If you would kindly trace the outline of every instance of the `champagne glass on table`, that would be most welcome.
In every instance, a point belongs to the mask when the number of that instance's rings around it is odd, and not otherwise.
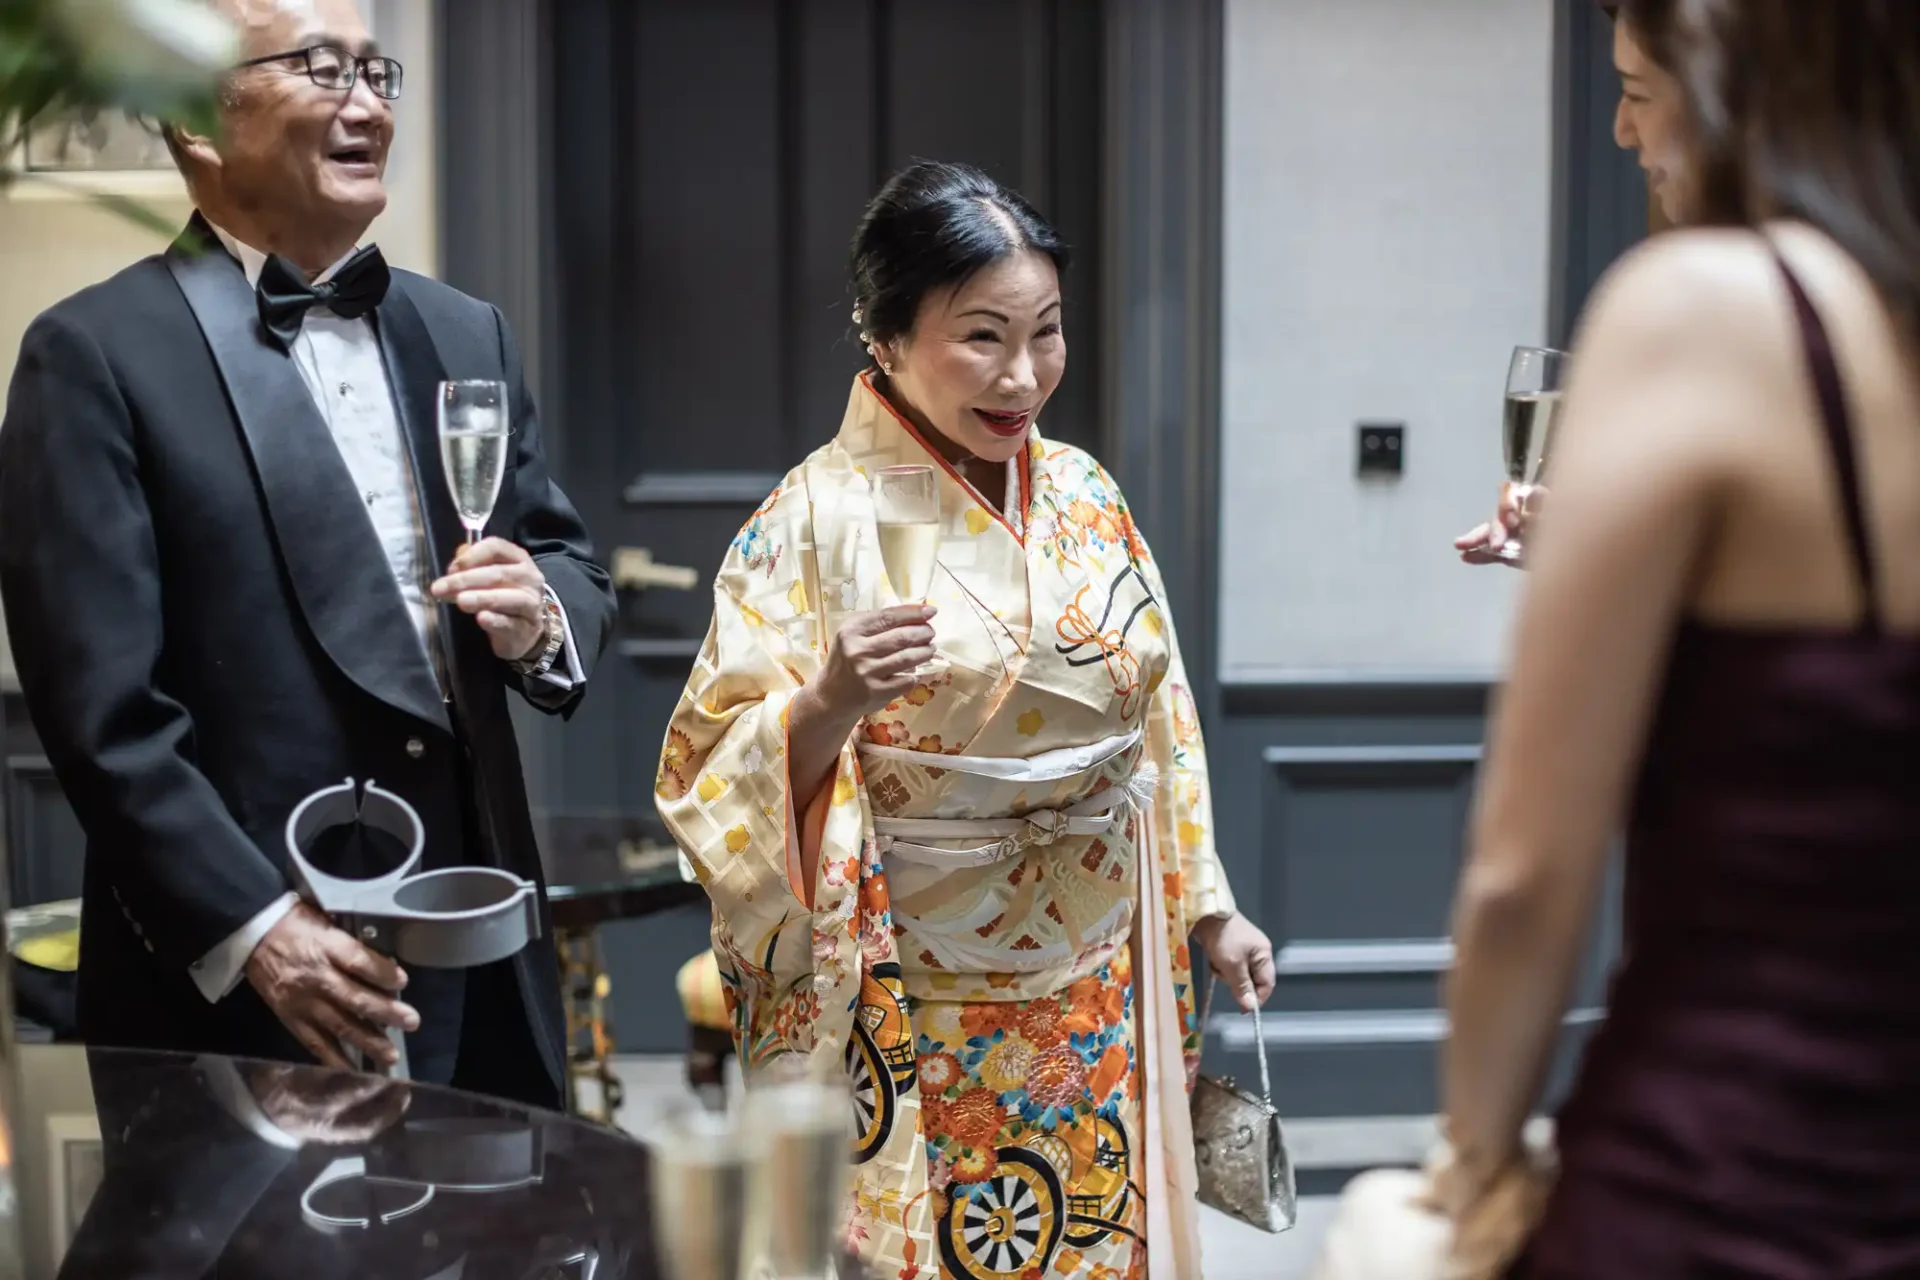
[[[811,1072],[785,1077],[774,1071],[772,1083],[760,1082],[749,1088],[744,1104],[742,1124],[752,1155],[749,1191],[752,1251],[761,1254],[767,1280],[833,1280],[851,1203],[849,1193],[857,1103],[846,1076],[823,1077]]]
[[[506,463],[510,425],[505,383],[496,381],[448,381],[439,383],[437,402],[438,431],[445,474],[457,512],[467,533],[467,546],[476,543],[490,518],[500,490]]]
[[[653,1160],[650,1188],[660,1273],[681,1280],[744,1280],[751,1255],[755,1250],[752,1194],[755,1160],[734,1117],[711,1113],[689,1102],[658,1120],[648,1143]]]
[[[887,577],[901,603],[924,604],[930,592],[940,543],[940,498],[935,468],[920,464],[886,467],[877,472],[875,489],[876,519],[881,556]],[[946,662],[937,655],[918,669],[916,675],[931,675],[946,669]]]
[[[1524,515],[1529,499],[1543,482],[1550,456],[1555,428],[1560,417],[1569,363],[1567,353],[1551,349],[1521,346],[1514,350],[1507,379],[1503,425],[1503,445],[1507,476],[1507,494]],[[1518,563],[1524,553],[1518,540],[1510,537],[1499,552],[1504,559]]]

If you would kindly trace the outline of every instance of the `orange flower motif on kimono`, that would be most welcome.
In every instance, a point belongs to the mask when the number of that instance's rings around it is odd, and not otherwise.
[[[1008,1118],[1007,1110],[991,1088],[977,1087],[968,1091],[946,1106],[943,1126],[963,1147],[978,1148],[990,1146]]]
[[[959,1082],[961,1075],[960,1065],[951,1053],[934,1053],[919,1059],[918,1066],[919,1084],[923,1094],[940,1094]],[[923,1109],[927,1105],[923,1100]]]
[[[1066,1011],[1063,1016],[1063,1026],[1070,1032],[1080,1034],[1094,1033],[1102,1029],[1102,992],[1106,988],[1097,976],[1089,976],[1073,982],[1065,994]]]
[[[885,876],[874,875],[863,879],[860,884],[860,904],[862,912],[875,919],[885,915],[890,911],[890,896]]]
[[[1044,1053],[1034,1060],[1027,1077],[1026,1086],[1029,1096],[1042,1107],[1067,1108],[1081,1100],[1088,1076],[1085,1062],[1079,1053],[1068,1046],[1062,1045]]]
[[[1111,515],[1087,499],[1076,499],[1070,505],[1067,512],[1067,519],[1086,534],[1090,534],[1105,543],[1111,543],[1119,540],[1119,531]]]
[[[798,1048],[812,1044],[811,1028],[820,1015],[820,1003],[817,995],[810,989],[805,989],[777,1006],[774,1015],[774,1033],[779,1039]]]
[[[989,1038],[998,1031],[1017,1029],[1018,1009],[1001,1002],[984,1002],[965,1006],[961,1016],[964,1033],[970,1038]]]
[[[1055,1000],[1036,1000],[1028,1004],[1020,1019],[1020,1032],[1023,1037],[1044,1052],[1064,1043],[1068,1034],[1065,1015]]]
[[[989,1145],[976,1145],[964,1151],[951,1162],[951,1183],[964,1185],[985,1182],[998,1172],[998,1158],[994,1148]]]
[[[688,736],[677,728],[670,730],[662,753],[656,785],[657,794],[670,800],[684,797],[689,791],[688,777],[694,751],[693,744]]]
[[[1108,1047],[1086,1079],[1086,1089],[1096,1107],[1104,1105],[1115,1091],[1128,1077],[1128,1055],[1125,1045],[1115,1044]]]
[[[897,721],[869,721],[866,727],[866,733],[869,740],[878,745],[889,746],[906,744],[909,738],[909,732],[904,723]]]

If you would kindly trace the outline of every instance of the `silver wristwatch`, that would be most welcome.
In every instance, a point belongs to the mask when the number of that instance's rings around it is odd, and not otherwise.
[[[539,650],[530,657],[514,660],[513,667],[518,674],[528,677],[540,677],[548,673],[562,651],[565,632],[560,603],[550,587],[542,587],[545,606],[545,639]]]

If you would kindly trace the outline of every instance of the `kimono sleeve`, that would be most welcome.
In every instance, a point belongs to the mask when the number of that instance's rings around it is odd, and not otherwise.
[[[857,954],[859,873],[866,823],[853,752],[848,747],[811,817],[820,832],[821,860],[811,884],[803,881],[798,846],[808,798],[792,796],[788,775],[788,713],[793,698],[818,668],[821,641],[816,576],[811,569],[805,487],[787,487],[770,498],[731,546],[714,586],[714,616],[697,662],[669,725],[656,780],[656,808],[712,900],[715,945],[746,1066],[786,1052],[810,1053],[823,1038],[845,1039],[821,1017],[821,995],[843,983]]]
[[[1122,497],[1118,503],[1132,559],[1157,602],[1170,656],[1165,676],[1151,690],[1148,714],[1148,753],[1161,776],[1155,806],[1159,846],[1167,852],[1169,906],[1178,905],[1185,932],[1201,919],[1234,914],[1237,908],[1215,845],[1210,786],[1205,748],[1197,711],[1159,570]],[[1103,474],[1103,479],[1117,496],[1119,487]]]

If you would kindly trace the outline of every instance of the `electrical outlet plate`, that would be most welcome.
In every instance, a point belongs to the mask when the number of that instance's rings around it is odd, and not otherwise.
[[[1398,422],[1360,422],[1357,428],[1357,473],[1363,477],[1400,476],[1404,471],[1405,438],[1405,424]]]

